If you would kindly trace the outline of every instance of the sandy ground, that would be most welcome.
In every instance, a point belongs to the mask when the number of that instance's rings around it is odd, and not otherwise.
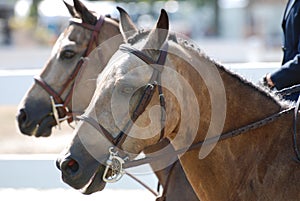
[[[72,138],[72,130],[67,124],[63,124],[62,130],[58,130],[57,128],[53,128],[53,134],[49,137],[42,137],[38,138],[34,137],[26,136],[20,133],[17,127],[16,120],[17,106],[0,106],[0,154],[30,154],[32,153],[37,154],[54,153],[52,154],[60,153]]]
[[[83,201],[94,201],[98,200],[99,201],[103,200],[118,201],[122,200],[127,201],[155,201],[155,196],[144,190],[119,190],[105,189],[104,191],[95,193],[91,195],[84,195],[71,189],[50,189],[46,190],[38,189],[0,189],[0,197],[1,201],[17,201],[21,200],[28,201],[49,201],[60,200]]]
[[[0,105],[0,154],[7,154],[10,158],[9,154],[23,154],[25,158],[27,154],[59,154],[72,138],[72,129],[66,124],[62,124],[62,130],[60,130],[53,128],[51,137],[43,137],[39,138],[26,136],[20,133],[17,127],[16,121],[17,105]],[[154,201],[155,197],[146,190],[137,189],[131,190],[113,189],[105,188],[103,191],[95,193],[91,195],[84,195],[77,191],[71,188],[44,189],[28,188],[0,188],[0,201],[52,201],[56,200],[89,201],[104,200],[117,201],[121,200],[140,201]],[[25,35],[22,33],[14,33],[15,37],[14,46],[4,47],[0,45],[0,56],[1,60],[0,69],[38,69],[42,67],[49,57],[51,51],[51,47],[35,47],[38,45],[32,39],[31,35]]]
[[[17,106],[0,106],[0,154],[59,154],[72,138],[72,129],[66,124],[64,124],[62,130],[54,129],[53,134],[49,137],[40,138],[25,136],[19,132],[16,123],[15,118],[17,110]],[[155,197],[147,191],[142,189],[135,189],[129,190],[105,188],[103,191],[95,193],[91,195],[84,195],[74,189],[70,188],[44,189],[28,188],[0,188],[0,201],[16,201],[20,200],[29,201],[39,201],[41,200],[46,201],[61,200],[84,201],[106,200],[117,201],[121,200],[140,201],[140,200],[147,201],[154,201]]]

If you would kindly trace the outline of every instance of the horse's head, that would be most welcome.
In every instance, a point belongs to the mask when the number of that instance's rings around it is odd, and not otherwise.
[[[52,128],[64,119],[72,120],[72,112],[82,112],[87,106],[90,101],[96,86],[96,77],[103,69],[109,59],[122,42],[122,37],[117,38],[120,32],[118,24],[115,20],[102,16],[98,18],[90,11],[78,0],[74,0],[74,6],[65,3],[72,17],[69,25],[58,38],[53,48],[52,53],[41,74],[35,78],[35,82],[27,92],[19,106],[19,111],[17,117],[19,128],[23,134],[37,136],[50,136]],[[97,65],[91,65],[84,63],[84,58],[101,43],[101,47],[95,55],[98,59]],[[81,93],[73,93],[75,80],[78,76],[81,79],[76,79],[76,90]],[[103,43],[114,36],[117,36],[108,44]],[[76,105],[71,103],[76,99]]]
[[[77,189],[84,189],[84,193],[88,194],[103,189],[106,182],[118,179],[118,175],[113,171],[113,167],[105,163],[110,154],[114,155],[114,151],[118,150],[121,156],[127,155],[130,160],[146,148],[158,142],[167,135],[172,138],[171,133],[178,128],[177,126],[180,120],[180,110],[174,94],[183,92],[181,86],[178,82],[176,72],[166,68],[165,65],[169,65],[168,50],[169,23],[167,14],[163,9],[155,28],[146,36],[145,32],[126,32],[123,30],[136,30],[130,18],[119,8],[121,14],[120,25],[122,34],[124,38],[128,43],[120,47],[119,51],[116,52],[98,78],[97,88],[91,102],[76,129],[74,138],[72,144],[63,157],[57,160],[57,166],[62,172],[62,177],[65,182]],[[122,159],[118,156],[113,156],[112,161],[117,162],[122,162]],[[164,86],[169,86],[170,90],[165,89]]]

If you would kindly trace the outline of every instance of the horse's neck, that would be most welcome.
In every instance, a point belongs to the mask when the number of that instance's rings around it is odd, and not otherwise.
[[[275,176],[271,177],[270,171],[275,175],[282,167],[282,161],[287,160],[292,153],[289,133],[292,120],[292,115],[285,115],[278,120],[254,131],[249,131],[237,137],[220,142],[219,141],[210,154],[204,159],[199,160],[199,149],[187,152],[180,159],[187,176],[198,196],[203,200],[230,200],[241,199],[256,200],[265,193],[267,186],[272,184],[277,179],[278,185],[284,185],[289,174],[294,176],[294,172],[285,170],[282,174],[282,180]],[[234,75],[219,67],[220,74],[223,81],[226,93],[226,117],[223,132],[230,131],[264,118],[279,111],[281,107],[275,100],[268,95]],[[200,111],[204,114],[203,121],[200,122],[199,127],[198,140],[203,140],[206,130],[209,126],[205,120],[205,115],[209,114],[209,111]],[[201,93],[198,98],[200,104],[209,104],[209,99],[202,101],[210,95]],[[214,107],[211,105],[199,105],[202,109]],[[287,166],[292,164],[291,160],[288,161]],[[202,82],[197,84],[206,84]],[[275,189],[273,194],[276,195]]]
[[[225,88],[226,92],[226,102],[227,100],[226,109],[226,119],[224,127],[224,131],[229,131],[243,126],[256,121],[260,120],[277,112],[281,110],[281,105],[270,95],[258,88],[249,83],[238,76],[232,74],[224,69],[221,69],[220,72]]]
[[[239,76],[234,74],[212,61],[200,52],[195,51],[194,49],[188,48],[181,50],[176,50],[172,49],[173,45],[171,45],[171,52],[175,52],[175,56],[170,58],[176,69],[189,83],[197,98],[200,116],[199,131],[196,141],[202,141],[206,137],[207,131],[210,132],[209,128],[211,124],[215,124],[217,119],[222,125],[220,132],[226,132],[233,130],[264,118],[279,111],[282,107],[277,100],[276,100],[264,91],[256,87]],[[191,103],[184,89],[182,93],[185,98],[186,104],[184,110],[186,112],[196,112],[195,108],[191,108]],[[179,54],[181,58],[177,59]],[[211,114],[217,112],[217,115]],[[214,136],[221,133],[215,133]],[[190,56],[183,56],[187,54]],[[213,125],[216,127],[219,125]]]
[[[120,34],[121,34],[119,27],[118,21],[117,23],[114,19],[113,19],[106,17],[105,16],[105,20],[99,34],[99,39],[98,44],[101,44],[110,39],[114,37],[119,35],[119,37],[118,38],[114,38],[114,40],[118,40],[116,42],[120,43],[123,42],[123,39]],[[117,50],[113,51],[115,52]],[[117,48],[119,47],[118,45]],[[116,48],[112,48],[114,49]]]
[[[118,49],[121,43],[122,44],[123,43],[123,39],[120,32],[118,23],[112,19],[110,18],[105,17],[105,20],[101,29],[98,36],[98,40],[97,44],[99,44],[98,48],[97,46],[98,65],[100,65],[100,69],[99,72],[101,72],[108,62],[109,60],[112,56]]]
[[[263,90],[255,86],[238,75],[233,73],[211,60],[202,53],[190,48],[188,48],[188,52],[193,61],[190,63],[194,66],[180,66],[179,71],[184,71],[185,75],[191,84],[198,100],[200,111],[201,121],[199,125],[202,131],[207,127],[208,128],[211,123],[215,123],[212,117],[212,113],[217,106],[218,115],[224,115],[224,122],[223,133],[243,126],[271,115],[283,109],[279,101]],[[199,140],[204,140],[200,133]],[[186,70],[189,68],[193,70]]]

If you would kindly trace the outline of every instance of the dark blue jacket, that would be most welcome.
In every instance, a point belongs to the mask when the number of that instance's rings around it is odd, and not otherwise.
[[[271,75],[271,79],[275,85],[275,87],[279,90],[296,84],[300,84],[300,0],[289,0],[283,17],[282,26],[284,35],[283,48],[284,54],[283,56],[282,67]]]

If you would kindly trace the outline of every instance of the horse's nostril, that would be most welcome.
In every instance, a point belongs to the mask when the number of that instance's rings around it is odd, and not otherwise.
[[[26,108],[23,108],[19,110],[17,115],[16,118],[18,125],[19,129],[21,132],[22,133],[29,136],[35,135],[36,127],[36,125],[31,121],[30,120],[29,116],[25,109]]]
[[[75,160],[71,159],[68,163],[67,165],[73,172],[77,172],[79,167],[79,166],[77,162]]]
[[[20,125],[21,124],[23,123],[26,122],[27,117],[26,113],[24,109],[20,109],[18,114],[17,119]]]
[[[73,174],[77,172],[79,168],[79,167],[78,163],[73,159],[69,158],[63,161],[61,165],[60,166],[58,160],[57,163],[58,169],[59,169],[64,172],[68,174]]]

